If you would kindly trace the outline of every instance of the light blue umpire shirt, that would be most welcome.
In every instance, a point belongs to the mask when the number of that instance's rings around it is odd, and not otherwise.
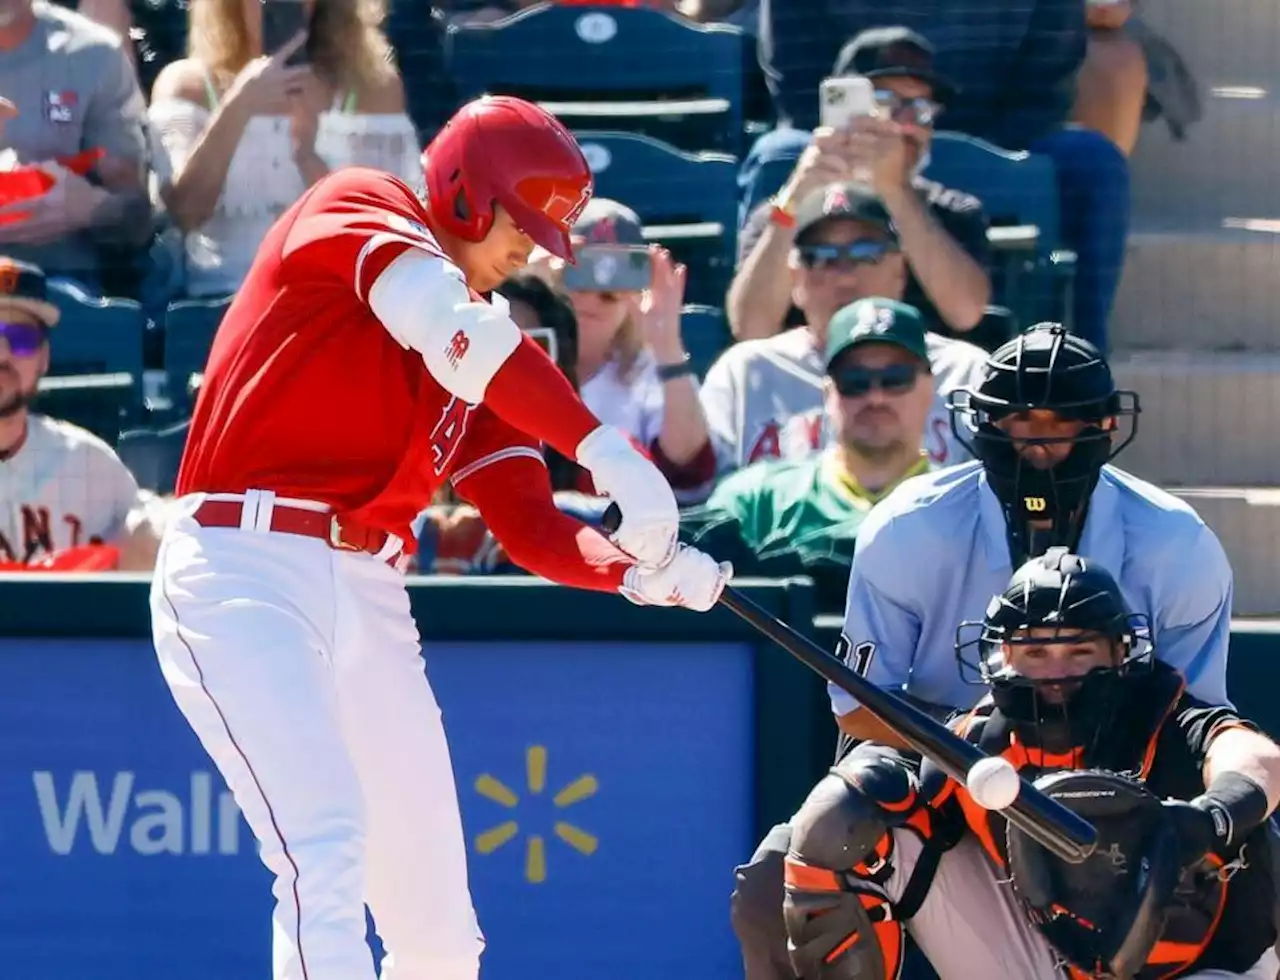
[[[909,479],[873,508],[861,526],[851,570],[843,630],[852,665],[878,687],[904,691],[938,705],[969,709],[987,690],[975,677],[962,676],[954,655],[955,631],[962,621],[981,621],[993,596],[1004,593],[1012,573],[1004,514],[980,464],[975,461]],[[1155,655],[1184,673],[1190,693],[1208,703],[1227,705],[1226,671],[1233,589],[1232,571],[1217,536],[1185,502],[1121,470],[1106,465],[1092,494],[1078,552],[1106,568],[1118,581],[1132,611],[1149,617]],[[845,691],[828,685],[834,712],[842,716],[859,706]]]

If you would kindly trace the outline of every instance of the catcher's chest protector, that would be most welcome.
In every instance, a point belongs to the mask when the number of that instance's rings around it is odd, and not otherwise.
[[[1125,724],[1099,741],[1096,750],[1046,754],[1020,741],[1011,724],[994,709],[975,720],[968,735],[990,754],[1005,756],[1043,791],[1096,825],[1100,839],[1093,856],[1078,865],[1067,864],[1009,825],[999,813],[981,810],[962,791],[958,796],[968,821],[991,858],[1009,875],[1030,916],[1066,963],[1073,977],[1154,980],[1178,976],[1198,958],[1213,931],[1225,903],[1226,885],[1213,865],[1183,873],[1179,866],[1177,842],[1157,796],[1146,786],[1164,723],[1183,691],[1180,679],[1154,679],[1138,710],[1126,712]]]

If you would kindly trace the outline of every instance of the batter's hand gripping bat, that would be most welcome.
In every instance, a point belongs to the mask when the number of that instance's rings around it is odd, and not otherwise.
[[[991,757],[906,700],[867,681],[855,671],[730,586],[725,588],[718,601],[769,639],[831,683],[851,694],[861,706],[900,736],[911,748],[930,759],[962,786],[969,786],[969,777],[975,766]],[[1091,855],[1097,844],[1097,832],[1091,824],[1019,777],[1021,785],[1014,801],[1000,811],[1006,819],[1063,860],[1072,863],[1081,863]],[[609,534],[619,526],[621,515],[616,503],[610,505],[601,523]]]

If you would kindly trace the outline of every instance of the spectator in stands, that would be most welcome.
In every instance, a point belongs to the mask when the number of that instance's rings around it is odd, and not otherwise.
[[[1123,30],[1133,12],[1131,0],[1086,0],[1089,35],[1085,58],[1077,76],[1077,91],[1071,115],[1073,121],[1107,136],[1128,157],[1136,146],[1142,122],[1147,93],[1147,62],[1140,43]]]
[[[827,443],[822,407],[828,322],[836,311],[857,300],[876,297],[902,300],[908,277],[907,265],[882,204],[861,185],[835,183],[812,191],[796,204],[794,214],[794,242],[772,274],[788,284],[790,300],[803,314],[803,324],[769,336],[739,342],[725,351],[709,370],[700,394],[721,472],[735,470],[762,459],[805,457]],[[967,460],[970,456],[952,435],[945,397],[953,389],[970,383],[982,369],[986,354],[978,347],[930,333],[927,340],[936,400],[926,428],[926,446],[932,462],[939,467]],[[770,315],[774,324],[781,322],[776,302]]]
[[[795,238],[794,208],[805,195],[826,184],[869,178],[871,188],[883,204],[907,262],[908,276],[904,299],[923,313],[932,331],[965,335],[981,322],[992,291],[987,272],[987,223],[980,202],[973,196],[926,179],[919,174],[928,157],[934,119],[952,95],[952,86],[933,70],[926,42],[912,33],[892,30],[865,33],[843,50],[834,75],[865,74],[874,80],[879,103],[889,118],[863,117],[852,121],[848,130],[817,129],[813,135],[796,130],[779,130],[769,137],[788,160],[800,157],[778,194],[752,211],[740,239],[740,252],[744,257],[730,289],[727,303],[731,329],[738,339],[771,336],[781,327],[789,305],[784,265]]]
[[[148,535],[147,522],[138,519],[130,528],[129,516],[140,504],[138,485],[112,449],[95,436],[76,426],[31,412],[31,406],[49,364],[50,331],[58,324],[59,309],[47,300],[45,276],[38,267],[5,259],[0,260],[0,560],[24,565],[52,557],[72,549],[98,545],[117,546],[125,536]],[[131,552],[145,551],[141,540],[130,544]]]
[[[185,235],[187,295],[204,297],[229,294],[238,287],[265,232],[287,207],[332,168],[359,164],[386,170],[416,184],[421,181],[417,135],[404,110],[404,93],[379,24],[383,13],[373,0],[201,0],[190,5],[189,57],[167,66],[156,81],[149,117],[160,146],[155,147],[156,193]],[[309,37],[302,33],[274,52],[263,52],[263,10],[269,4],[315,2]],[[291,55],[306,51],[307,64],[286,65]]]
[[[18,114],[5,125],[3,141],[23,163],[38,165],[56,179],[51,189],[40,197],[0,207],[0,252],[42,268],[47,275],[73,279],[93,293],[109,288],[110,261],[148,242],[151,236],[151,215],[145,184],[144,101],[118,35],[81,15],[39,0],[6,0],[0,27],[0,90],[15,106]],[[95,149],[104,153],[85,177],[68,165],[72,158]],[[21,220],[11,220],[14,214],[28,215]]]
[[[573,307],[578,329],[576,375],[584,403],[603,421],[620,429],[648,451],[683,499],[697,499],[706,494],[717,467],[701,405],[696,373],[683,346],[680,321],[687,273],[662,247],[646,246],[639,217],[630,208],[610,199],[594,198],[572,230],[577,265],[569,266],[554,260],[547,265],[553,285],[565,291]]]
[[[798,460],[763,460],[727,477],[716,488],[705,505],[686,512],[682,519],[682,537],[720,559],[733,561],[736,574],[767,577],[810,576],[815,581],[819,612],[838,613],[843,607],[857,531],[869,509],[904,479],[929,469],[929,457],[922,449],[925,427],[934,397],[924,319],[913,307],[890,300],[866,298],[843,308],[831,319],[826,346],[822,404],[832,440],[825,450]]]
[[[1111,140],[1092,130],[1068,124],[1076,93],[1076,78],[1085,58],[1088,35],[1084,0],[952,0],[944,5],[907,0],[761,0],[761,58],[783,129],[812,130],[818,118],[818,88],[842,40],[884,25],[900,25],[921,32],[937,50],[936,67],[956,84],[956,95],[947,106],[945,128],[973,135],[1010,150],[1028,150],[1049,155],[1055,162],[1059,183],[1062,238],[1079,256],[1072,300],[1076,332],[1105,347],[1107,324],[1123,265],[1130,206],[1129,170],[1125,157]],[[752,207],[773,193],[782,178],[767,179],[789,152],[794,159],[800,152],[775,132],[763,135],[744,161],[742,181],[747,206]],[[901,54],[933,63],[933,50],[914,43],[906,48],[896,45],[866,53],[852,64],[859,74]]]

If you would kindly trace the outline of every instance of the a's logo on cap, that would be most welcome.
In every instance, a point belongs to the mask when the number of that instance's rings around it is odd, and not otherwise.
[[[10,260],[0,260],[0,292],[7,294],[12,294],[16,292],[20,277],[20,268]]]
[[[854,331],[861,335],[872,334],[881,335],[890,331],[895,323],[895,312],[892,308],[868,304],[862,307],[859,313],[859,318]]]

